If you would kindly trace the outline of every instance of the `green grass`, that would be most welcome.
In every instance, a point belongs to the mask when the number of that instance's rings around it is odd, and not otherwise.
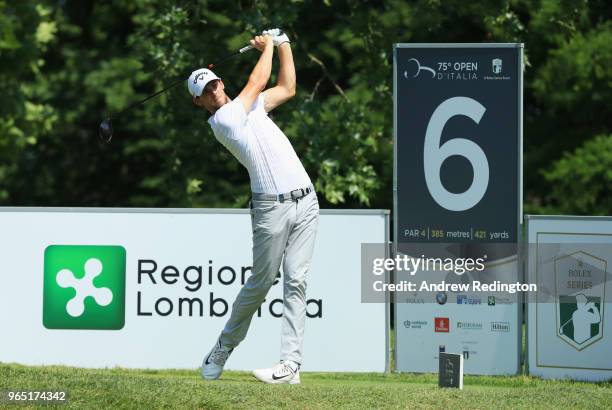
[[[35,367],[0,363],[0,389],[39,390],[63,390],[68,392],[70,402],[62,408],[195,408],[234,409],[287,408],[296,409],[347,408],[361,409],[378,408],[570,408],[612,408],[612,383],[592,383],[542,380],[525,376],[502,377],[466,376],[464,391],[437,388],[437,375],[396,374],[322,373],[302,373],[302,385],[264,385],[244,372],[225,372],[219,381],[203,381],[198,371],[170,370],[85,369],[56,366]]]

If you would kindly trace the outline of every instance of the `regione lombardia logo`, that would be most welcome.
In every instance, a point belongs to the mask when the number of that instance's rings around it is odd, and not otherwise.
[[[117,330],[123,328],[125,320],[125,284],[126,250],[121,246],[61,245],[51,245],[46,248],[44,256],[43,324],[47,329],[88,329]]]

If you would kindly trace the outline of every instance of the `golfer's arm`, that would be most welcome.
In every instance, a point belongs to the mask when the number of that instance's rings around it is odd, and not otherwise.
[[[280,67],[278,79],[276,86],[267,90],[264,92],[265,110],[269,112],[296,95],[296,75],[292,52],[290,44],[287,42],[282,44],[278,48],[278,52],[280,63]]]
[[[258,96],[266,86],[270,78],[272,66],[272,59],[274,46],[270,42],[264,49],[260,56],[258,62],[251,73],[247,84],[239,95],[241,101],[244,107],[246,113],[250,112],[252,106]]]
[[[594,313],[592,318],[591,323],[599,323],[601,320],[600,314],[599,310],[595,310],[594,308]]]

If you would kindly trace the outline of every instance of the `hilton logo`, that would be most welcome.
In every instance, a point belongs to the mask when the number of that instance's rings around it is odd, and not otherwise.
[[[509,322],[491,322],[491,331],[494,332],[509,332],[510,328],[510,326]]]

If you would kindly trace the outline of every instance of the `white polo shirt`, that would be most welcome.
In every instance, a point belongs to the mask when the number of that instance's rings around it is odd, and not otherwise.
[[[311,184],[310,179],[287,137],[269,117],[264,108],[264,96],[261,92],[247,115],[239,96],[219,109],[208,119],[217,140],[231,152],[248,171],[250,178],[252,192],[257,193],[277,194],[286,193],[296,189],[305,187]]]

